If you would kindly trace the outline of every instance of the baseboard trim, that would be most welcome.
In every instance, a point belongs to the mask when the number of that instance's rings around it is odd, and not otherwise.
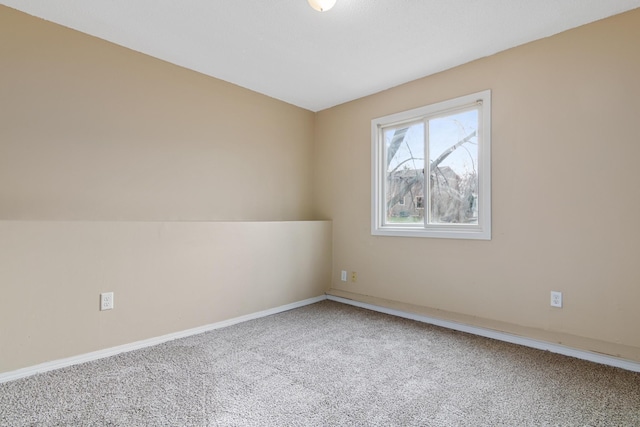
[[[213,330],[291,310],[322,301],[327,299],[326,295],[322,295],[317,297],[311,298],[258,312],[198,327],[131,343],[88,353],[48,362],[4,373],[0,373],[0,383],[3,383],[54,370],[100,359],[116,355],[122,353],[149,347],[177,339],[199,334]]]
[[[573,348],[557,344],[484,328],[389,308],[331,295],[322,295],[317,297],[311,298],[258,312],[178,332],[84,354],[48,362],[0,374],[0,383],[3,383],[58,369],[113,356],[122,353],[153,346],[177,339],[195,335],[217,329],[287,311],[322,301],[326,299],[395,316],[502,341],[560,354],[640,373],[640,363],[603,354]]]
[[[631,371],[640,372],[640,363],[607,355],[574,348],[558,344],[511,334],[494,330],[436,318],[375,305],[328,294],[326,299],[404,318],[434,325],[454,330],[511,343],[573,357],[593,362],[620,368]]]

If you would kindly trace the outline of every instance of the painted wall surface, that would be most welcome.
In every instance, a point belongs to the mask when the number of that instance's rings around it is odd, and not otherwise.
[[[232,222],[0,221],[0,278],[2,297],[0,301],[0,373],[55,360],[160,336],[230,319],[322,295],[330,279],[331,225],[330,221]],[[114,310],[99,311],[99,293],[114,291]]]
[[[290,220],[311,219],[311,160],[313,145],[314,113],[207,76],[175,66],[104,41],[0,6],[0,219],[85,220]]]
[[[319,216],[333,219],[333,264],[332,285],[334,292],[349,292],[353,298],[373,298],[435,310],[443,317],[463,318],[467,322],[518,333],[525,328],[531,336],[555,335],[559,342],[640,360],[640,309],[640,271],[637,264],[640,251],[640,203],[637,161],[640,157],[638,122],[640,115],[640,10],[636,10],[488,57],[378,94],[317,113],[315,194]],[[417,238],[375,237],[370,234],[371,200],[371,142],[370,127],[371,119],[490,88],[492,92],[492,193],[493,237],[491,241],[450,240]],[[564,292],[564,308],[550,308],[550,290]],[[340,270],[358,271],[357,283],[340,282]]]
[[[312,219],[312,164],[314,113],[293,106],[0,6],[0,373],[196,327],[322,295],[330,283],[330,222],[302,221]],[[115,310],[99,312],[99,293],[115,291]]]

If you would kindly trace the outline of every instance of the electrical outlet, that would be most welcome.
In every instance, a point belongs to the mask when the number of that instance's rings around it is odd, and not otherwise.
[[[563,304],[562,303],[562,292],[556,291],[551,291],[551,297],[550,304],[553,308],[554,307],[562,308]]]
[[[346,282],[347,280],[347,271],[343,270],[341,272],[341,281]]]
[[[357,282],[357,274],[355,271],[351,273],[351,282],[353,283]]]
[[[110,310],[114,308],[114,293],[112,292],[109,292],[105,293],[101,293],[100,296],[100,310],[102,311],[106,310]]]

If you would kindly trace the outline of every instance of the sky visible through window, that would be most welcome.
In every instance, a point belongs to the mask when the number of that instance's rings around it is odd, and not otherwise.
[[[478,129],[478,110],[474,109],[439,118],[429,119],[429,161],[433,162],[444,151],[472,133]],[[389,172],[396,169],[422,169],[424,165],[425,152],[424,141],[424,123],[415,123],[409,127],[403,142],[394,156],[389,163],[388,168]],[[469,143],[464,144],[448,156],[439,166],[448,166],[458,174],[464,174],[477,170],[477,138],[472,138]],[[385,130],[385,141],[387,150],[396,130],[403,127],[399,127]]]

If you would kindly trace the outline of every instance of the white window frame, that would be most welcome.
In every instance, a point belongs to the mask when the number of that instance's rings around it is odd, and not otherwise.
[[[372,144],[372,217],[371,234],[379,236],[422,237],[464,239],[491,240],[491,90],[485,90],[480,92],[414,109],[377,118],[371,121]],[[385,185],[386,175],[385,144],[382,130],[389,126],[440,117],[444,114],[473,105],[479,105],[478,136],[478,224],[426,224],[397,224],[386,223],[386,202]],[[425,194],[425,203],[429,200],[428,194]],[[425,184],[425,191],[430,187]],[[426,172],[425,179],[429,179]],[[430,208],[425,205],[425,210]]]

